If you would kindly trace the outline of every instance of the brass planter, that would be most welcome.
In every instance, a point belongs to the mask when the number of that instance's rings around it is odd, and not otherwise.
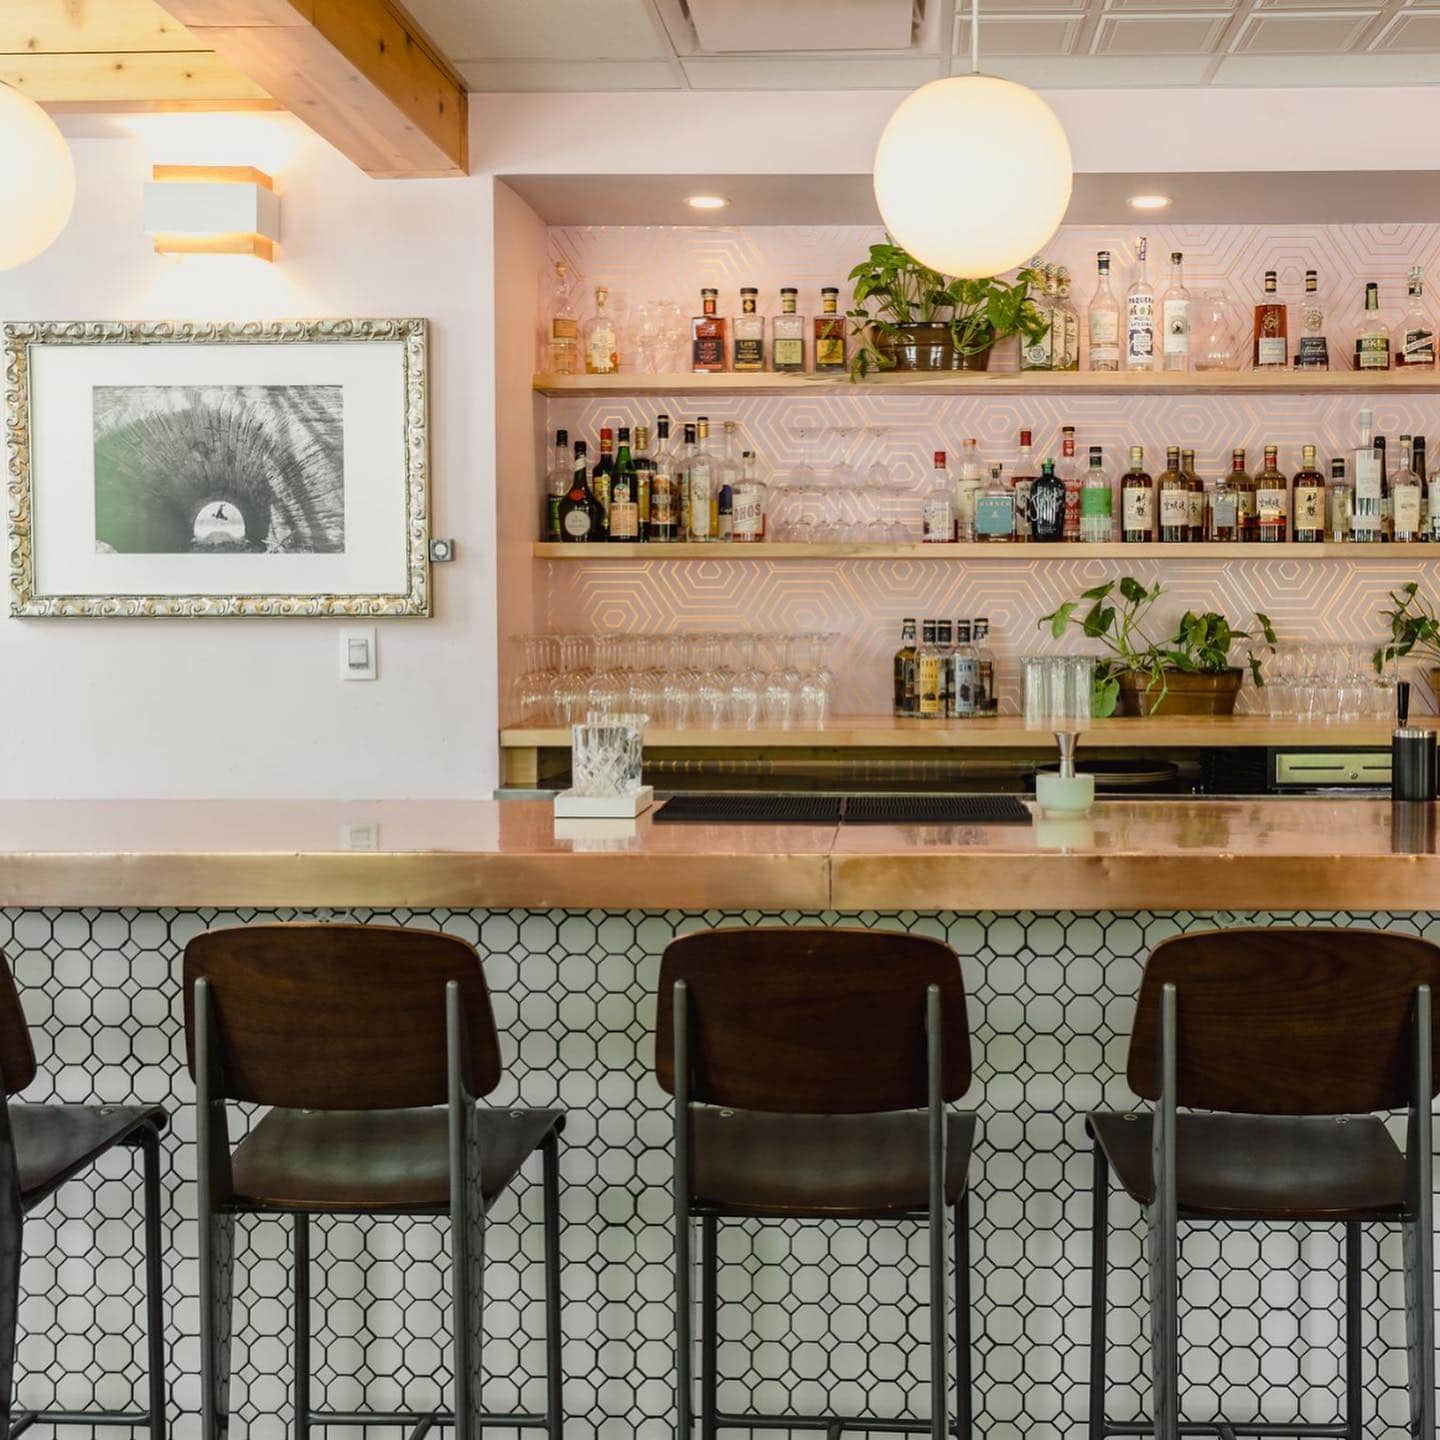
[[[1119,714],[1138,718],[1148,715],[1232,715],[1245,674],[1241,667],[1230,667],[1224,671],[1212,673],[1192,673],[1169,669],[1165,674],[1166,687],[1163,694],[1158,683],[1151,689],[1151,676],[1144,672],[1125,672],[1120,675]]]
[[[1431,667],[1427,672],[1427,676],[1438,710],[1440,710],[1440,667]]]
[[[944,372],[960,370],[984,370],[988,368],[991,346],[971,354],[957,354],[950,326],[944,323],[924,323],[875,331],[874,342],[876,350],[892,363],[896,372]]]

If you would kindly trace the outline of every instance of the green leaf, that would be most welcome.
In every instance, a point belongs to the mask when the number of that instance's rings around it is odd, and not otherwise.
[[[1124,576],[1119,583],[1121,595],[1133,605],[1137,605],[1147,599],[1147,592],[1143,586],[1131,576]]]
[[[1096,717],[1105,718],[1113,715],[1118,705],[1120,686],[1118,679],[1106,678],[1095,683],[1092,695],[1093,712]]]
[[[1081,592],[1081,599],[1103,599],[1109,596],[1115,585],[1115,581],[1109,581]]]
[[[1049,615],[1041,618],[1040,625],[1049,622],[1052,636],[1057,639],[1062,637],[1078,604],[1075,600],[1063,604]]]

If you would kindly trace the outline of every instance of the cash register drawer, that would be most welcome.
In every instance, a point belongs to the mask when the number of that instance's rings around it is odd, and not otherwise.
[[[1318,787],[1351,786],[1387,787],[1391,777],[1391,757],[1387,751],[1350,752],[1297,752],[1275,751],[1272,757],[1272,776],[1274,789],[1289,790]]]

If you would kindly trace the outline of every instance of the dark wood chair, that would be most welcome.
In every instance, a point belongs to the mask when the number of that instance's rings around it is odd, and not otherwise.
[[[706,1440],[722,1428],[917,1431],[941,1440],[951,1431],[948,1419],[946,1315],[946,1207],[953,1207],[956,1289],[957,1420],[952,1432],[966,1440],[971,1420],[967,1179],[977,1117],[947,1110],[971,1085],[971,1061],[964,989],[957,956],[940,941],[912,934],[844,928],[717,928],[672,941],[663,956],[657,1002],[655,1075],[663,1089],[674,1096],[677,1290],[677,1433],[685,1440],[692,1434],[692,1216],[701,1219],[701,1426]],[[932,1379],[931,1417],[920,1420],[720,1413],[717,1404],[717,1238],[721,1218],[922,1220],[928,1224]]]
[[[326,1425],[413,1425],[417,1436],[435,1424],[454,1425],[458,1440],[479,1440],[482,1425],[543,1429],[555,1440],[562,1435],[560,1336],[558,1145],[564,1112],[481,1108],[476,1101],[494,1090],[503,1074],[499,1043],[480,958],[465,941],[429,931],[340,924],[273,924],[207,932],[188,943],[184,964],[187,1061],[196,1085],[199,1194],[203,1436],[215,1440],[227,1431],[234,1216],[245,1213],[285,1213],[294,1216],[295,1319],[295,1435]],[[378,1416],[314,1410],[310,1401],[308,1216],[319,1214],[428,1215],[451,1218],[455,1406],[451,1412]],[[481,1407],[483,1232],[486,1211],[537,1149],[542,1153],[548,1400],[544,1414],[488,1415]],[[232,1152],[227,1131],[227,1100],[272,1106]]]
[[[108,1425],[147,1428],[154,1440],[165,1435],[165,1365],[161,1259],[160,1133],[167,1123],[166,1111],[155,1105],[74,1105],[18,1103],[12,1098],[29,1086],[37,1074],[36,1059],[11,972],[0,955],[0,1082],[6,1102],[0,1106],[0,1437],[15,1434],[34,1425]],[[147,1344],[147,1410],[136,1412],[92,1411],[14,1411],[14,1378],[24,1217],[117,1146],[137,1148],[141,1152]]]
[[[1434,1438],[1434,1294],[1431,1177],[1431,1100],[1438,1091],[1431,1059],[1436,1036],[1431,994],[1440,982],[1440,947],[1414,936],[1335,928],[1240,928],[1171,937],[1153,951],[1146,966],[1129,1051],[1128,1084],[1154,1108],[1137,1114],[1091,1113],[1086,1122],[1094,1143],[1090,1438],[1154,1433],[1158,1440],[1175,1440],[1182,1430],[1178,1409],[1178,1222],[1310,1221],[1345,1224],[1346,1417],[1333,1424],[1186,1423],[1183,1431],[1362,1438],[1361,1233],[1365,1223],[1399,1223],[1405,1231],[1407,1318],[1410,1340],[1411,1434],[1421,1440]],[[1109,1176],[1112,1169],[1125,1191],[1145,1209],[1151,1246],[1153,1422],[1114,1423],[1106,1417],[1105,1326]],[[1376,1112],[1409,1112],[1408,1140],[1402,1153]]]

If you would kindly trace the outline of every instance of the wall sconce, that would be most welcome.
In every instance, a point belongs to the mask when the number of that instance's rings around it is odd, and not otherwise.
[[[154,237],[154,250],[160,254],[248,255],[272,262],[279,233],[279,204],[270,175],[249,166],[192,166],[154,165],[151,181],[144,186],[143,211],[145,231]]]

